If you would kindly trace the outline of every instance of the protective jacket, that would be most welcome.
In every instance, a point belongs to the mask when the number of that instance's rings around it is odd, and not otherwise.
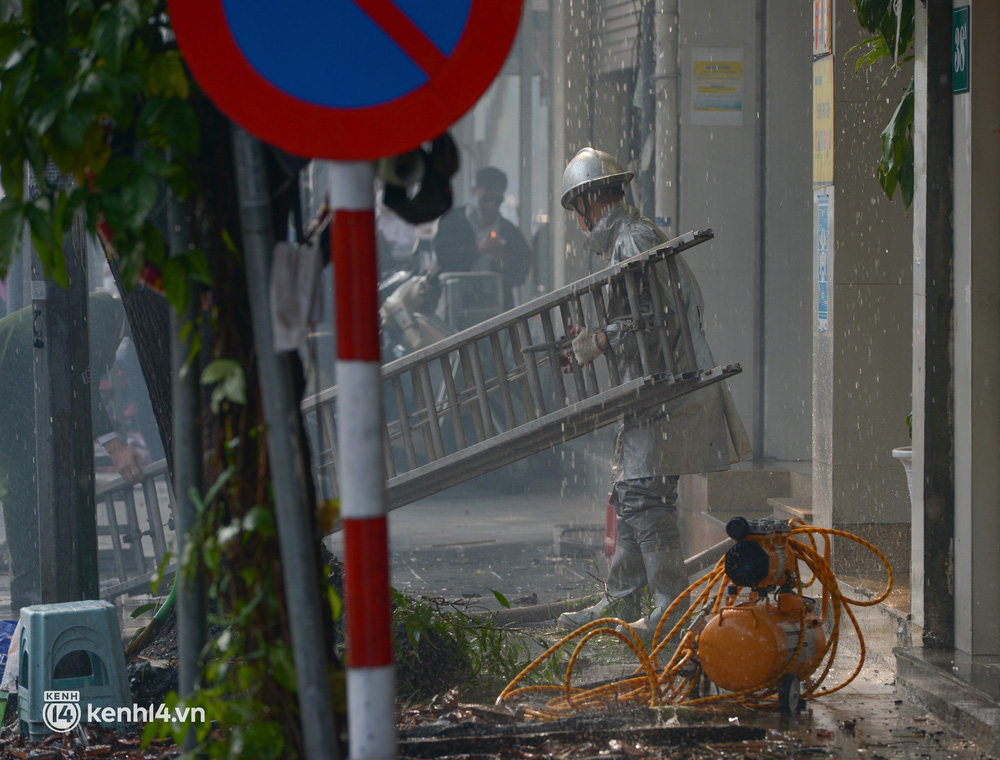
[[[727,385],[721,381],[657,407],[626,415],[616,430],[611,482],[649,477],[727,470],[731,464],[751,456],[751,446]],[[674,304],[666,262],[655,265],[666,314],[655,314],[648,283],[638,282],[641,324],[648,327],[636,330],[636,315],[632,314],[624,285],[608,293],[609,343],[625,382],[641,376],[638,340],[645,340],[650,357],[657,357],[655,371],[664,371],[657,330],[647,326],[667,322],[676,373],[716,367],[702,324],[703,299],[697,281],[681,255],[677,255],[681,304]],[[612,207],[591,231],[587,249],[606,258],[613,265],[667,241],[663,232],[631,206],[623,202]],[[679,318],[688,320],[695,356],[683,353]]]

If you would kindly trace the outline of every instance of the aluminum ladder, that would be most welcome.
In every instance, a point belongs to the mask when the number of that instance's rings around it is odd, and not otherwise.
[[[99,553],[105,555],[110,551],[114,564],[114,580],[106,573],[102,573],[100,594],[102,599],[112,600],[123,594],[146,593],[153,578],[160,570],[166,578],[176,572],[176,561],[162,568],[173,534],[174,494],[167,473],[166,459],[162,459],[143,468],[143,478],[140,484],[132,485],[119,476],[109,482],[97,485],[95,489]]]
[[[397,508],[617,421],[626,412],[659,405],[740,373],[739,363],[675,375],[666,325],[651,327],[659,332],[659,357],[639,340],[642,377],[625,382],[612,350],[582,368],[571,359],[573,371],[565,375],[560,359],[570,354],[568,337],[575,325],[607,325],[607,289],[624,285],[632,314],[640,314],[638,281],[664,260],[668,270],[673,303],[680,302],[675,255],[714,237],[710,229],[688,233],[383,366],[382,373],[386,414],[383,436],[389,510]],[[302,409],[313,440],[317,477],[329,479],[325,493],[339,493],[336,475],[337,449],[337,386],[303,400]],[[649,276],[650,294],[656,313],[663,313],[666,300],[656,277]],[[687,319],[681,319],[682,339],[693,356]]]

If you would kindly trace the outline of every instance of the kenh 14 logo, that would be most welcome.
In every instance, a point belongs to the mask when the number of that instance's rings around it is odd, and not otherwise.
[[[45,691],[43,695],[43,721],[50,730],[57,733],[67,733],[73,730],[80,722],[82,715],[80,704],[80,691]]]

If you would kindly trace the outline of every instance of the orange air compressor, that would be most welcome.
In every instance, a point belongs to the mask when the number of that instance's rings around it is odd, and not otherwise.
[[[727,523],[727,534],[737,542],[725,554],[725,572],[730,585],[722,604],[701,630],[697,645],[698,656],[704,675],[721,689],[734,692],[757,689],[773,684],[783,711],[794,711],[799,704],[800,679],[807,678],[817,668],[826,651],[826,637],[822,623],[815,613],[815,601],[799,594],[796,555],[790,545],[790,528],[787,520],[765,519],[749,521],[737,516]]]

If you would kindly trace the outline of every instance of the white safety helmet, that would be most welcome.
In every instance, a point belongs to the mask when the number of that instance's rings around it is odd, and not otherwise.
[[[572,210],[571,201],[585,191],[614,184],[625,186],[633,179],[634,173],[623,169],[611,154],[589,147],[580,150],[569,163],[564,172],[561,205],[568,210]]]

